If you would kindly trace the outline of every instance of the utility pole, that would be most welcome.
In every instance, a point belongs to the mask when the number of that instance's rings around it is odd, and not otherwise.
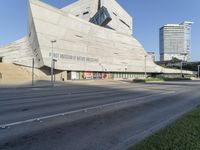
[[[183,61],[181,61],[181,78],[183,78]]]
[[[51,83],[53,88],[54,86],[54,81],[53,77],[54,71],[54,60],[53,59],[54,55],[53,52],[54,54],[53,48],[53,44],[56,43],[56,40],[53,40],[51,41],[52,45],[52,50],[51,57],[52,55],[51,60]]]
[[[125,79],[128,79],[127,70],[127,66],[125,69]]]
[[[188,53],[182,53],[180,54],[184,56],[184,58],[181,62],[181,78],[183,78],[183,62],[185,62],[185,58],[187,54]]]
[[[34,64],[35,62],[33,57],[32,62],[32,86],[34,86]]]
[[[147,73],[147,69],[146,62],[147,64],[146,60],[147,62],[146,58],[147,60],[147,55],[145,53],[145,69],[144,67],[145,71],[145,78],[146,80]]]

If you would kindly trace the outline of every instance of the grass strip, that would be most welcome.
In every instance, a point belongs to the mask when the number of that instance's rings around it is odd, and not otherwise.
[[[138,83],[152,82],[157,81],[181,81],[192,80],[189,78],[148,78],[146,79],[134,79],[133,82]]]
[[[185,115],[170,125],[163,129],[146,139],[129,149],[130,150],[200,150],[200,107],[197,107],[196,109],[189,113]]]

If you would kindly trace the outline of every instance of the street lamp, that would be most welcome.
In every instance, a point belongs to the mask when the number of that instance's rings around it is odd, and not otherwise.
[[[127,70],[127,66],[125,69],[125,79],[128,79]]]
[[[186,53],[182,53],[180,54],[184,56],[184,59],[182,59],[181,64],[181,78],[183,78],[183,62],[185,62],[185,56],[188,54]]]
[[[145,69],[144,67],[145,71],[145,78],[146,80],[147,72],[147,68],[146,63],[147,59],[147,55],[145,54],[144,58],[145,56]]]
[[[53,59],[53,71],[55,67],[55,63],[58,61],[55,59]],[[55,77],[55,73],[53,73],[53,79],[54,77],[53,81],[55,84],[55,79],[56,81]]]
[[[54,69],[53,71],[54,63],[53,56],[54,58],[53,51],[53,44],[56,43],[56,40],[53,40],[51,41],[52,45],[52,50],[51,57],[52,55],[51,62],[51,78],[52,88],[54,85],[53,77],[54,71],[53,73]]]
[[[33,57],[32,62],[32,86],[34,86],[34,67],[35,61]]]
[[[200,73],[199,75],[200,71],[200,65],[198,65],[198,80],[200,77]]]

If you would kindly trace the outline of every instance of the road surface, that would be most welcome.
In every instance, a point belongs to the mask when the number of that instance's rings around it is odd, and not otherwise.
[[[139,84],[129,82],[113,81],[89,81],[87,82],[69,82],[65,84],[58,83],[54,88],[49,87],[19,88],[0,88],[0,150],[87,150],[123,150],[136,143],[163,127],[170,123],[182,115],[200,104],[200,81],[171,82]]]

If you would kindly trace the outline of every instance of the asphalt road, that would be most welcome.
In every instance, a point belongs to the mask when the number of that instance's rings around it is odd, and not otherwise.
[[[87,82],[69,82],[65,84],[57,83],[54,88],[49,87],[21,88],[0,88],[0,150],[87,150],[123,150],[136,143],[168,124],[200,104],[200,81],[180,82],[150,83],[146,84],[137,84],[129,82],[111,81],[89,81]]]

